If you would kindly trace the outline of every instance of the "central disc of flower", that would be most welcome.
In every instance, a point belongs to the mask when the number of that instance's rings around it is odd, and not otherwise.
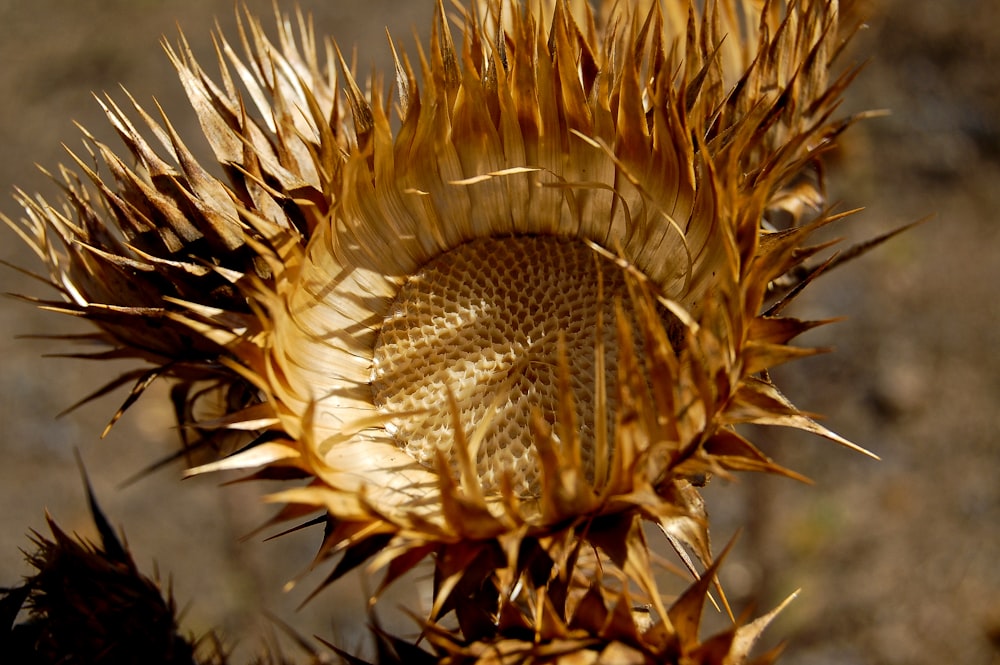
[[[432,467],[438,447],[456,470],[456,438],[447,392],[449,388],[457,401],[459,420],[485,493],[499,493],[503,475],[508,474],[515,493],[525,498],[539,495],[539,465],[532,444],[531,417],[535,410],[553,424],[560,400],[570,397],[559,392],[558,339],[563,336],[569,366],[582,456],[588,476],[593,476],[595,431],[601,427],[610,438],[615,402],[618,341],[615,331],[616,301],[631,310],[623,269],[578,239],[543,236],[510,236],[471,240],[435,258],[407,280],[385,319],[375,347],[372,383],[374,402],[381,412],[402,414],[386,426],[399,446],[418,462]],[[603,339],[608,418],[597,423],[597,339]]]

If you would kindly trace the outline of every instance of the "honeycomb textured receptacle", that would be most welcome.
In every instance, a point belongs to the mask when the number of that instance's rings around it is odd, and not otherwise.
[[[439,256],[406,281],[383,324],[375,350],[372,386],[377,407],[384,412],[416,412],[396,419],[389,428],[399,446],[420,463],[433,465],[436,448],[442,448],[455,465],[453,415],[445,405],[449,388],[457,399],[463,432],[477,452],[474,461],[484,492],[499,493],[503,475],[508,473],[516,494],[536,497],[540,488],[537,459],[531,448],[530,415],[536,410],[551,423],[559,406],[558,349],[560,334],[564,340],[585,467],[592,473],[595,428],[609,425],[596,422],[598,338],[603,341],[607,408],[613,413],[618,344],[615,329],[616,302],[631,310],[624,270],[581,240],[548,236],[512,236],[475,239]]]

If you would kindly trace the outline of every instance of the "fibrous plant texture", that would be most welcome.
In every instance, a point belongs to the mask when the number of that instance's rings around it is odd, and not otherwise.
[[[457,661],[743,662],[764,621],[753,622],[702,642],[697,623],[715,571],[699,484],[736,470],[794,474],[775,463],[736,429],[746,423],[794,427],[850,445],[795,408],[769,379],[769,368],[817,352],[790,342],[819,323],[781,314],[820,265],[812,233],[842,216],[824,208],[821,158],[852,120],[834,113],[853,71],[830,73],[847,36],[836,0],[681,2],[496,2],[446,9],[439,4],[430,42],[409,56],[392,41],[395,86],[376,75],[363,87],[333,42],[320,41],[302,16],[279,17],[276,42],[255,18],[246,15],[235,43],[218,37],[218,73],[209,75],[183,42],[169,51],[218,164],[200,165],[165,117],[103,101],[129,153],[123,157],[93,138],[73,169],[60,170],[60,202],[20,194],[26,217],[10,224],[37,253],[60,297],[39,304],[93,321],[101,358],[134,358],[145,363],[116,383],[135,383],[124,410],[154,379],[169,379],[193,473],[245,469],[263,478],[303,479],[271,497],[287,520],[322,514],[327,528],[320,558],[340,556],[330,580],[362,564],[384,575],[375,595],[425,559],[434,562],[434,596],[422,629],[436,654]],[[708,568],[673,604],[658,590],[644,524],[656,524],[679,551],[691,550]],[[385,651],[406,660],[404,642],[384,637]]]

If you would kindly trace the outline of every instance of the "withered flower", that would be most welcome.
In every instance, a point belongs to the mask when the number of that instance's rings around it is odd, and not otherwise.
[[[709,475],[746,470],[788,474],[735,429],[745,423],[795,427],[850,445],[795,408],[769,380],[769,368],[817,352],[789,342],[818,323],[783,316],[775,292],[798,293],[821,246],[809,244],[814,230],[841,217],[824,209],[820,158],[850,121],[833,114],[853,71],[834,77],[829,70],[844,41],[836,1],[768,2],[722,0],[699,11],[681,1],[560,2],[485,2],[457,13],[462,43],[455,45],[445,8],[439,4],[431,42],[413,61],[394,45],[396,94],[388,94],[377,75],[365,94],[333,42],[318,43],[307,20],[280,18],[277,43],[248,15],[235,48],[219,37],[219,77],[208,76],[184,44],[169,52],[225,177],[200,166],[166,119],[156,120],[135,104],[142,131],[109,99],[106,111],[132,154],[134,167],[98,141],[76,172],[63,169],[64,205],[21,196],[28,217],[15,227],[46,263],[62,300],[42,304],[95,321],[109,357],[138,357],[153,364],[121,379],[137,380],[134,397],[156,376],[173,377],[180,418],[212,441],[219,432],[254,432],[246,446],[190,472],[261,468],[261,477],[305,475],[309,484],[273,494],[287,519],[323,510],[329,523],[322,554],[344,553],[331,579],[366,561],[385,572],[386,585],[430,557],[436,566],[432,621],[454,609],[461,629],[435,642],[469,650],[509,638],[534,647],[570,638],[575,620],[596,636],[624,639],[649,658],[692,657],[697,643],[657,590],[642,524],[657,523],[672,542],[711,562],[706,519],[696,485]],[[693,662],[722,662],[738,653],[736,639]],[[628,607],[636,603],[651,607],[647,628]]]
[[[68,535],[47,515],[51,538],[35,533],[33,537],[35,548],[26,558],[34,571],[19,587],[0,590],[0,650],[5,662],[27,665],[48,665],[58,663],[102,663],[176,665],[194,665],[197,648],[195,641],[180,633],[174,599],[158,580],[149,578],[140,571],[127,547],[114,531],[100,509],[88,484],[87,489],[91,512],[99,537],[95,543]]]

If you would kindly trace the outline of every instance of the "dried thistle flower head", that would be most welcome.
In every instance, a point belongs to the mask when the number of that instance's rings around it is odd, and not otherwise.
[[[22,665],[62,665],[70,662],[106,665],[227,665],[231,659],[218,633],[212,631],[198,638],[183,634],[172,590],[162,588],[158,570],[152,579],[139,570],[124,538],[117,535],[105,515],[84,472],[83,476],[91,517],[99,538],[94,542],[65,533],[50,515],[45,515],[52,538],[34,532],[32,539],[35,550],[25,555],[34,572],[18,587],[0,589],[0,653],[6,662]],[[276,640],[263,641],[251,662],[260,665],[280,665],[291,663]],[[316,649],[289,627],[278,622],[276,626],[288,634],[311,663],[327,663],[329,655]]]
[[[195,663],[195,642],[179,633],[174,599],[162,589],[159,582],[142,574],[128,549],[114,532],[98,505],[88,484],[87,488],[91,511],[100,540],[94,544],[67,534],[47,515],[51,539],[35,532],[33,539],[36,550],[26,556],[35,570],[19,588],[0,590],[0,614],[5,623],[0,629],[0,649],[6,662],[45,665],[59,663],[133,663],[175,665]],[[23,622],[14,623],[22,608],[27,614]]]
[[[262,478],[303,474],[310,484],[273,495],[289,518],[322,509],[329,517],[324,555],[345,552],[331,579],[371,558],[391,582],[432,554],[437,575],[431,620],[455,610],[465,645],[502,635],[512,616],[529,625],[550,610],[568,626],[579,601],[633,585],[656,617],[649,630],[628,629],[653,644],[659,634],[682,635],[655,586],[642,523],[648,520],[710,562],[706,517],[694,482],[737,469],[789,474],[733,429],[744,422],[795,427],[850,445],[796,409],[768,379],[768,368],[815,352],[789,343],[818,323],[780,316],[782,303],[766,304],[778,284],[798,284],[807,261],[824,247],[808,245],[812,231],[839,218],[825,211],[818,160],[850,121],[832,115],[852,72],[833,78],[828,71],[843,41],[836,2],[717,2],[698,12],[686,2],[602,2],[596,13],[586,2],[512,3],[496,0],[458,13],[458,46],[440,3],[430,44],[414,61],[395,49],[395,98],[375,81],[366,95],[332,42],[319,46],[307,20],[280,19],[278,43],[249,15],[239,34],[243,55],[220,37],[218,79],[208,76],[184,44],[169,52],[226,179],[200,166],[165,118],[158,122],[134,103],[143,131],[110,99],[106,109],[137,164],[133,167],[97,141],[92,152],[110,178],[78,159],[81,176],[65,168],[63,208],[21,195],[27,217],[17,229],[46,263],[63,300],[43,305],[94,320],[113,355],[143,358],[155,367],[122,378],[138,380],[134,396],[157,375],[173,377],[181,419],[205,432],[254,432],[248,446],[192,472],[263,467]],[[593,580],[608,565],[621,573],[626,586]],[[198,418],[211,393],[223,407],[212,419]]]

